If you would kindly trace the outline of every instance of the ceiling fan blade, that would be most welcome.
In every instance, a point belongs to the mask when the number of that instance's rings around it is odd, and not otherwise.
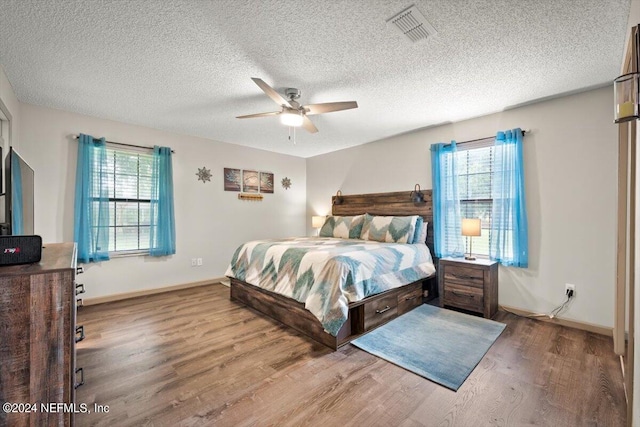
[[[358,108],[358,105],[356,101],[348,101],[344,102],[334,102],[314,104],[305,105],[303,108],[305,109],[307,115],[311,115],[320,114],[338,111],[351,109]]]
[[[279,105],[284,105],[290,108],[293,108],[291,104],[284,98],[279,94],[270,86],[261,79],[259,78],[251,78],[265,93],[268,96],[275,102]]]
[[[319,131],[318,130],[311,120],[307,117],[303,115],[303,120],[302,127],[310,133],[316,133]]]
[[[239,119],[251,118],[264,117],[278,115],[282,112],[281,111],[278,111],[274,112],[269,112],[252,114],[248,115],[239,116],[235,117]]]

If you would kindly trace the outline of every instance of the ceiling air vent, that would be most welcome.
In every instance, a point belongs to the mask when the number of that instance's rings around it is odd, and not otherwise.
[[[432,25],[427,22],[425,18],[415,5],[413,5],[394,16],[386,21],[388,24],[391,23],[403,34],[409,38],[412,42],[416,42],[420,40],[425,39],[436,34],[436,31]]]

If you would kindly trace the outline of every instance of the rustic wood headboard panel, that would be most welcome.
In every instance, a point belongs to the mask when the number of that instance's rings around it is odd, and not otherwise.
[[[427,235],[427,245],[434,257],[433,213],[432,208],[432,190],[421,190],[424,195],[425,202],[421,203],[414,203],[411,199],[411,191],[380,193],[363,194],[353,195],[341,195],[342,203],[336,203],[336,196],[332,196],[332,214],[338,216],[347,216],[358,215],[366,213],[373,215],[394,215],[398,216],[409,215],[418,215],[422,216],[424,220],[428,222]]]

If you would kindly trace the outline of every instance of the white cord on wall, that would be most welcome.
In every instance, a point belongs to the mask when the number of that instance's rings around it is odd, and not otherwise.
[[[566,311],[570,303],[574,298],[572,293],[571,295],[567,294],[566,296],[566,300],[561,304],[552,310],[549,314],[541,313],[537,313],[525,315],[520,314],[507,310],[502,307],[502,309],[512,314],[523,317],[530,318],[538,318],[542,317],[543,318],[554,319],[559,317],[562,313]]]

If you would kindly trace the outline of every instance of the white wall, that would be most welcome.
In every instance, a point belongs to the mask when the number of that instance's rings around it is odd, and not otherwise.
[[[176,150],[173,157],[177,252],[174,256],[157,258],[140,256],[114,259],[107,262],[85,265],[86,274],[80,277],[86,286],[88,298],[199,281],[222,277],[236,247],[244,241],[262,238],[277,238],[303,235],[305,231],[305,217],[306,167],[304,159],[193,137],[178,135],[133,125],[20,103],[21,126],[20,131],[20,153],[35,171],[35,229],[45,242],[73,241],[73,212],[77,143],[71,136],[80,132],[118,142],[150,146],[154,145],[169,146]],[[237,192],[223,192],[223,167],[230,167],[259,170],[275,173],[275,194],[266,194],[261,202],[238,201]],[[211,182],[197,181],[196,171],[202,167],[210,168],[212,175]],[[281,188],[280,181],[285,175],[292,180],[292,186],[288,191]],[[203,258],[203,267],[191,267],[190,259],[199,257]]]
[[[613,326],[613,302],[615,271],[615,236],[617,172],[617,130],[613,122],[613,91],[611,87],[600,89],[511,109],[503,112],[456,123],[434,127],[360,146],[307,159],[307,216],[330,213],[330,198],[339,189],[345,194],[411,190],[417,182],[424,188],[431,188],[430,144],[454,140],[463,141],[494,135],[496,131],[518,127],[532,131],[524,139],[525,174],[528,207],[530,266],[526,269],[500,267],[499,282],[499,303],[535,312],[548,312],[563,301],[565,283],[576,284],[576,297],[563,318],[609,327]],[[311,232],[309,219],[306,232]]]

